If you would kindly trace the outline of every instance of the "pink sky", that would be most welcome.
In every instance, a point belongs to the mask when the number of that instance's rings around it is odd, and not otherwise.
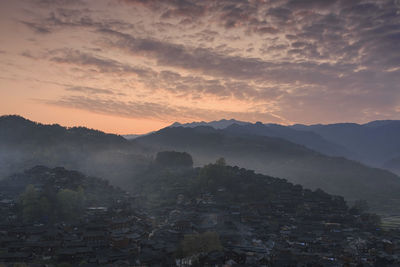
[[[176,0],[154,1],[132,0],[17,0],[0,2],[0,115],[17,114],[42,123],[57,123],[67,126],[79,125],[119,134],[144,133],[164,127],[176,121],[182,122],[218,120],[222,118],[287,124],[300,123],[365,122],[378,119],[400,119],[400,19],[399,7],[396,1],[354,1],[332,0],[326,1],[258,0],[238,1],[232,0],[212,1]]]

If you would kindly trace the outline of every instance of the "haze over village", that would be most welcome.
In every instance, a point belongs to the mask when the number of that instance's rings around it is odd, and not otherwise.
[[[400,2],[395,0],[90,0],[0,0],[0,267],[143,266],[400,266]]]

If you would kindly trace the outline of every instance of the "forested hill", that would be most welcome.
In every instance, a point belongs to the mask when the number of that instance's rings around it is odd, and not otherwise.
[[[43,165],[52,167],[61,166],[71,169],[75,169],[91,175],[102,177],[106,177],[112,181],[121,185],[133,175],[148,165],[148,161],[134,146],[131,142],[120,136],[82,127],[76,127],[68,128],[57,125],[46,125],[30,121],[19,116],[2,116],[0,119],[0,179],[10,174],[19,172],[37,165]],[[118,172],[114,171],[118,168]]]
[[[106,133],[96,130],[83,127],[73,127],[69,128],[63,127],[57,124],[49,125],[42,124],[31,121],[19,116],[11,115],[0,117],[0,145],[5,146],[21,147],[26,146],[53,146],[51,145],[79,146],[83,148],[98,149],[111,148],[125,148],[129,146],[129,142],[121,136]]]
[[[183,124],[175,123],[169,127],[176,127],[180,126],[185,127],[210,126],[216,129],[224,129],[232,133],[246,135],[256,135],[282,138],[289,141],[302,145],[326,155],[337,156],[341,156],[358,161],[370,166],[387,169],[400,175],[400,165],[396,159],[400,156],[400,140],[398,137],[400,134],[400,120],[385,120],[373,121],[365,124],[349,123],[320,124],[310,125],[295,124],[291,126],[257,122],[258,123],[243,122],[232,120],[219,120],[221,121],[203,122],[198,122]]]
[[[4,259],[8,262],[16,257],[30,263],[43,264],[43,258],[47,257],[46,264],[76,266],[88,261],[97,266],[108,266],[129,260],[129,265],[158,266],[174,266],[178,260],[189,258],[196,262],[195,266],[223,265],[227,258],[242,266],[293,266],[297,264],[319,266],[343,265],[348,264],[355,266],[369,255],[369,263],[380,266],[378,257],[388,250],[381,243],[398,242],[398,232],[381,231],[379,216],[365,212],[364,205],[357,205],[349,208],[342,197],[330,195],[319,189],[312,191],[278,178],[262,175],[243,168],[227,166],[222,158],[201,168],[193,168],[190,154],[171,151],[157,153],[155,162],[141,175],[139,195],[133,195],[109,185],[106,181],[62,168],[50,168],[39,166],[8,178],[0,182],[1,211],[0,224],[6,234],[0,235],[0,241],[5,247],[0,254],[0,260]],[[285,261],[288,251],[292,251],[289,261]],[[396,250],[390,250],[393,256],[399,252],[396,245]],[[392,263],[398,263],[397,257],[393,257]],[[29,253],[17,253],[13,251],[23,251]]]
[[[356,159],[371,165],[387,167],[391,170],[396,171],[399,167],[399,165],[395,166],[391,165],[384,165],[397,157],[400,157],[400,121],[396,120],[387,120],[383,121],[374,121],[366,124],[344,123],[322,125],[320,124],[307,126],[305,125],[295,125],[290,128],[305,131],[311,131],[334,143],[344,146],[355,153],[355,159]]]
[[[288,201],[295,205],[309,198],[318,198],[327,200],[334,206],[340,205],[343,209],[347,209],[343,197],[330,195],[317,188],[314,192],[309,189],[305,189],[300,185],[295,185],[284,179],[263,175],[247,169],[236,166],[228,166],[223,158],[217,159],[215,163],[211,163],[201,167],[192,168],[191,155],[185,152],[164,151],[158,153],[152,166],[145,172],[140,177],[137,182],[138,188],[138,194],[141,194],[148,202],[147,204],[161,207],[175,203],[180,194],[190,199],[196,196],[212,195],[218,203],[223,203],[227,205],[238,205],[248,203],[276,203],[282,201]]]
[[[155,133],[129,141],[120,136],[80,127],[68,128],[57,125],[45,125],[36,123],[17,116],[2,116],[0,120],[0,179],[10,174],[39,165],[43,165],[51,167],[62,166],[69,169],[74,169],[95,176],[109,179],[111,183],[122,186],[134,186],[135,180],[147,168],[156,152],[164,150],[186,151],[193,155],[195,165],[199,166],[214,161],[220,157],[225,157],[228,163],[269,175],[283,178],[311,189],[321,188],[329,193],[342,196],[351,201],[361,199],[368,200],[375,211],[394,211],[400,208],[400,178],[390,172],[369,167],[343,158],[326,156],[300,145],[278,138],[232,132],[228,129],[218,130],[205,126],[190,128],[177,127],[163,129]]]
[[[342,156],[348,158],[352,157],[352,152],[348,151],[345,147],[338,145],[325,139],[319,135],[313,132],[309,131],[302,131],[293,129],[289,127],[276,124],[263,124],[259,122],[258,123],[252,124],[241,125],[237,124],[233,124],[225,128],[225,131],[233,134],[246,135],[251,135],[266,136],[280,138],[284,139],[297,144],[302,145],[308,148],[326,155],[335,156]]]
[[[28,170],[11,175],[0,181],[0,197],[9,201],[13,201],[17,205],[18,215],[24,223],[56,221],[72,221],[79,220],[85,211],[85,207],[93,207],[100,206],[106,208],[114,206],[118,199],[125,198],[125,192],[117,187],[111,186],[108,180],[87,176],[79,172],[68,170],[62,167],[50,168],[43,166],[36,166]],[[6,217],[0,219],[0,223],[5,223]]]
[[[305,187],[313,189],[320,188],[332,194],[341,195],[351,201],[359,199],[368,200],[376,211],[394,211],[400,203],[399,191],[400,187],[400,178],[394,174],[384,170],[369,167],[353,161],[337,157],[329,157],[283,139],[251,135],[244,136],[232,135],[223,130],[216,130],[210,127],[203,127],[187,128],[179,127],[163,129],[153,134],[135,139],[135,143],[147,146],[152,146],[155,151],[168,149],[189,152],[193,157],[196,165],[202,165],[221,157],[225,158],[229,164],[255,170],[268,175],[285,178],[292,182],[301,184]]]
[[[219,120],[221,121],[203,122],[196,122],[184,124],[174,123],[169,127],[178,127],[193,128],[199,126],[208,126],[217,129],[223,129],[227,132],[238,135],[253,135],[275,137],[284,139],[297,144],[303,145],[311,149],[327,155],[349,157],[353,156],[353,153],[349,151],[344,147],[332,142],[328,141],[318,134],[311,131],[303,130],[297,130],[291,127],[277,124],[264,124],[260,122],[254,123],[237,121],[235,120]]]

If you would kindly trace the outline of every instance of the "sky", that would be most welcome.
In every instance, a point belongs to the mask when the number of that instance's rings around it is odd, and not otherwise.
[[[162,128],[176,121],[182,122],[218,120],[222,118],[256,122],[287,124],[301,123],[306,124],[344,122],[365,122],[381,119],[400,119],[400,0],[179,0],[0,0],[0,115],[17,114],[42,123],[57,123],[67,126],[79,125],[119,134],[143,133]]]

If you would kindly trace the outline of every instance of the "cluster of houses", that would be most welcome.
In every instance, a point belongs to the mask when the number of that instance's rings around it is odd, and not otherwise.
[[[29,266],[56,266],[60,263],[67,263],[73,266],[279,266],[400,266],[400,231],[395,230],[387,231],[379,228],[367,214],[351,214],[343,198],[329,195],[321,191],[304,190],[301,186],[286,186],[282,180],[275,180],[277,191],[276,197],[262,201],[250,201],[241,203],[227,202],[224,197],[227,193],[227,189],[221,186],[215,193],[207,192],[194,196],[177,193],[176,202],[150,211],[143,211],[138,205],[138,199],[120,190],[111,192],[108,197],[103,184],[102,198],[93,205],[88,205],[80,219],[72,223],[59,221],[50,223],[22,223],[17,214],[18,191],[0,186],[0,266],[12,266],[16,263],[25,263]],[[190,255],[181,254],[182,242],[185,236],[209,232],[216,233],[222,248],[211,251],[199,251]],[[69,180],[58,182],[58,186],[63,187]]]
[[[218,200],[218,193],[214,195],[208,193],[196,198],[185,201],[185,196],[179,195],[175,206],[160,210],[157,216],[166,220],[155,230],[155,236],[152,236],[150,245],[153,255],[164,255],[165,260],[174,256],[173,248],[177,240],[181,240],[186,234],[200,233],[210,231],[218,233],[223,249],[205,254],[200,254],[188,258],[185,262],[200,262],[200,266],[233,266],[237,264],[243,266],[400,266],[400,231],[393,230],[389,232],[381,229],[366,215],[351,215],[342,197],[334,197],[324,193],[319,194],[308,190],[301,192],[298,187],[290,187],[292,191],[282,191],[279,198],[268,202],[255,202],[232,205],[221,204]],[[219,192],[224,192],[225,188],[220,188]],[[310,196],[303,196],[309,192]]]
[[[138,212],[132,212],[125,203],[119,202],[110,207],[88,207],[78,223],[68,223],[60,222],[49,224],[36,223],[32,224],[21,223],[15,215],[2,220],[0,226],[0,262],[7,263],[15,263],[20,262],[36,264],[35,266],[46,266],[43,264],[52,264],[63,262],[69,263],[73,266],[130,266],[138,264],[141,245],[147,239],[152,227],[152,223],[145,214]]]

